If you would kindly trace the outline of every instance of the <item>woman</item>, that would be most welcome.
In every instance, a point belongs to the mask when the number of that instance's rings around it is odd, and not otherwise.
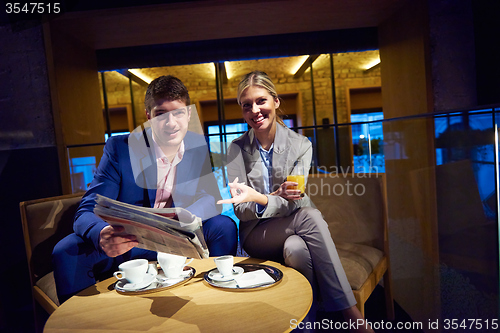
[[[290,186],[297,186],[295,182],[286,181],[286,177],[291,174],[297,164],[306,165],[308,171],[312,156],[312,145],[308,139],[287,128],[277,113],[280,102],[273,83],[266,73],[256,71],[246,74],[239,85],[237,100],[242,109],[243,117],[251,129],[232,142],[228,150],[228,173],[232,198],[219,201],[219,203],[233,203],[236,216],[240,219],[240,240],[245,250],[250,256],[283,262],[301,272],[309,281],[313,287],[315,299],[321,299],[325,311],[341,311],[346,320],[355,321],[362,318],[341,264],[327,225],[319,211],[311,207],[311,201],[306,194],[301,195],[299,190],[286,189]],[[374,332],[366,328],[360,331]]]

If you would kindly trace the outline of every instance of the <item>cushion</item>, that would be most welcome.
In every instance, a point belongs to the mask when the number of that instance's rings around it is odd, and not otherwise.
[[[51,258],[53,249],[57,242],[73,232],[73,222],[75,214],[82,196],[76,196],[74,197],[67,197],[62,199],[45,201],[27,205],[26,208],[26,226],[29,233],[29,241],[31,249],[30,267],[30,271],[35,280],[44,276],[52,271]]]
[[[365,177],[351,177],[345,178],[338,176],[310,176],[308,178],[308,192],[314,205],[322,214],[329,227],[333,240],[339,242],[345,242],[363,244],[384,250],[384,234],[385,212],[384,198],[380,178],[375,175]]]
[[[59,302],[57,295],[55,281],[53,272],[50,272],[37,281],[36,284],[58,307],[60,305]]]
[[[336,246],[340,259],[348,280],[353,290],[358,290],[366,280],[383,256],[383,252],[375,248],[364,245],[352,243],[345,243],[337,242]]]

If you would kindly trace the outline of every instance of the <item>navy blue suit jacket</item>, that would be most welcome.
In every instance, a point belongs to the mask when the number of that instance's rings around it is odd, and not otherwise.
[[[153,207],[155,202],[157,178],[156,158],[152,144],[151,129],[137,132],[133,132],[129,135],[119,135],[110,137],[106,143],[100,163],[90,186],[83,198],[75,216],[74,230],[76,234],[85,239],[92,241],[96,249],[100,249],[99,244],[100,231],[109,224],[93,213],[97,193],[119,201],[145,207]],[[176,173],[174,189],[172,196],[174,206],[185,208],[195,215],[204,220],[220,214],[220,205],[215,204],[221,197],[216,180],[212,172],[208,149],[204,136],[188,131],[184,139],[185,151],[183,158],[176,168]]]

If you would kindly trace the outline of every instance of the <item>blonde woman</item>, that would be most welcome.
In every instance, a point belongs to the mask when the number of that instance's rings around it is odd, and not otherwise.
[[[341,311],[346,320],[355,321],[362,318],[348,282],[326,223],[317,209],[311,207],[311,201],[306,194],[301,196],[300,191],[286,188],[297,183],[285,181],[299,162],[310,168],[312,153],[312,145],[308,139],[287,128],[278,114],[280,103],[274,84],[265,72],[255,71],[244,76],[239,85],[237,100],[242,109],[243,117],[251,129],[232,142],[228,150],[228,172],[230,184],[231,199],[222,200],[218,203],[233,203],[236,217],[240,218],[240,240],[243,247],[250,256],[282,262],[296,269],[306,277],[313,287],[316,300],[320,300],[325,311]],[[359,331],[374,332],[364,327]]]

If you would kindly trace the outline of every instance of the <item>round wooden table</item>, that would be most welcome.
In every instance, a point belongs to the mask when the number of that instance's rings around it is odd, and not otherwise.
[[[104,280],[72,297],[64,303],[49,317],[44,329],[44,333],[63,332],[235,332],[286,332],[291,330],[290,325],[301,321],[306,315],[312,303],[312,290],[306,278],[295,270],[272,261],[267,261],[251,258],[235,258],[235,263],[263,264],[276,267],[283,272],[283,278],[281,282],[271,287],[249,291],[223,289],[211,286],[203,279],[204,273],[216,267],[213,258],[194,261],[189,265],[197,270],[195,276],[184,284],[165,290],[153,293],[138,295],[125,295],[114,291],[115,278]]]

